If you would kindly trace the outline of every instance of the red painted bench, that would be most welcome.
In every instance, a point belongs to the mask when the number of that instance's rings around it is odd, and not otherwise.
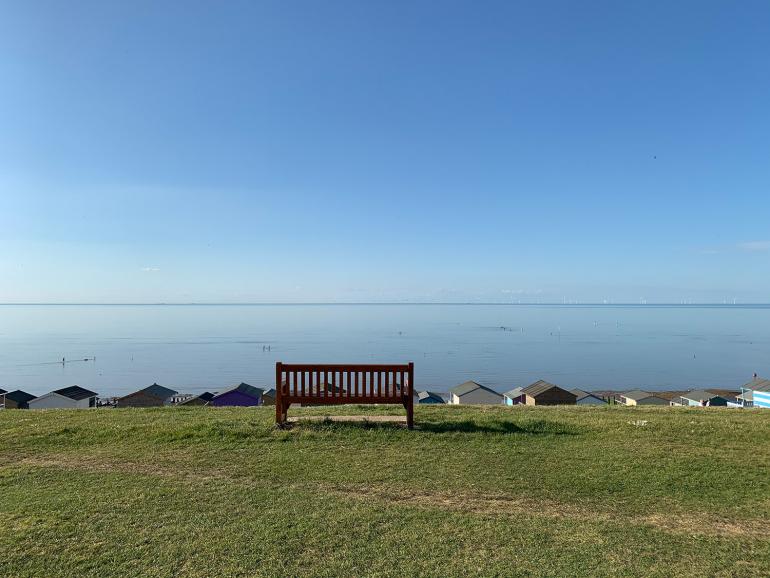
[[[292,403],[308,405],[365,404],[399,404],[405,407],[407,415],[407,424],[409,429],[413,429],[414,381],[414,363],[399,365],[343,364],[322,365],[306,364],[286,364],[278,362],[276,366],[276,423],[281,426],[286,422],[288,409]]]

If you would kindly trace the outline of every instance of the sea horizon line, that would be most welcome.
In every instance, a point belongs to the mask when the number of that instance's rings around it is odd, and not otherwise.
[[[770,302],[741,303],[699,302],[695,303],[655,302],[636,303],[628,302],[607,303],[601,302],[527,302],[461,301],[317,301],[286,302],[276,301],[252,302],[215,302],[201,301],[179,302],[150,301],[146,302],[0,302],[0,306],[406,306],[502,306],[525,307],[626,307],[643,308],[647,307],[688,308],[706,307],[711,308],[770,308]]]

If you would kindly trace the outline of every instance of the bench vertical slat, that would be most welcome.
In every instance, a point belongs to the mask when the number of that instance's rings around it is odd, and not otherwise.
[[[325,399],[328,395],[328,372],[324,370],[323,375],[323,386],[322,384],[323,390],[323,396]]]
[[[310,371],[309,373],[308,371],[309,383],[309,395],[311,396],[315,396],[315,394],[317,386],[317,381],[315,380],[315,376],[314,372]]]
[[[356,370],[355,376],[356,382],[356,389],[357,395],[363,395],[365,391],[365,384],[366,382],[365,377],[365,373]]]
[[[399,371],[394,371],[394,380],[395,380],[397,384],[395,392],[394,392],[396,397],[400,396],[402,386],[401,385],[401,381],[399,378]]]
[[[396,370],[393,371],[394,387],[394,397],[398,398],[400,394],[400,389],[399,372]]]
[[[400,386],[399,375],[399,371],[395,370],[393,372],[394,378],[394,382],[395,386],[394,391],[394,397],[398,397],[400,394]]]
[[[390,378],[391,374],[388,370],[385,373],[385,385],[384,383],[385,395],[386,397],[390,397]]]

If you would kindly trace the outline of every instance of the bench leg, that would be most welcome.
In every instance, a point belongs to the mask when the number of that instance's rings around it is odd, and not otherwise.
[[[414,428],[414,416],[413,399],[408,400],[406,405],[407,421],[407,426],[410,430]]]
[[[290,405],[283,402],[276,401],[276,423],[279,427],[284,425],[287,421],[287,415],[288,409]]]

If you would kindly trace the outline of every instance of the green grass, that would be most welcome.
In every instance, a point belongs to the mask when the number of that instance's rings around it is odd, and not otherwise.
[[[274,430],[272,408],[219,409],[203,408],[72,411],[0,411],[0,576],[464,576],[766,576],[770,574],[770,411],[670,408],[486,408],[420,407],[415,411],[419,430],[410,432],[390,424],[303,423],[287,431]],[[338,413],[400,414],[397,408],[290,409],[290,415]]]

